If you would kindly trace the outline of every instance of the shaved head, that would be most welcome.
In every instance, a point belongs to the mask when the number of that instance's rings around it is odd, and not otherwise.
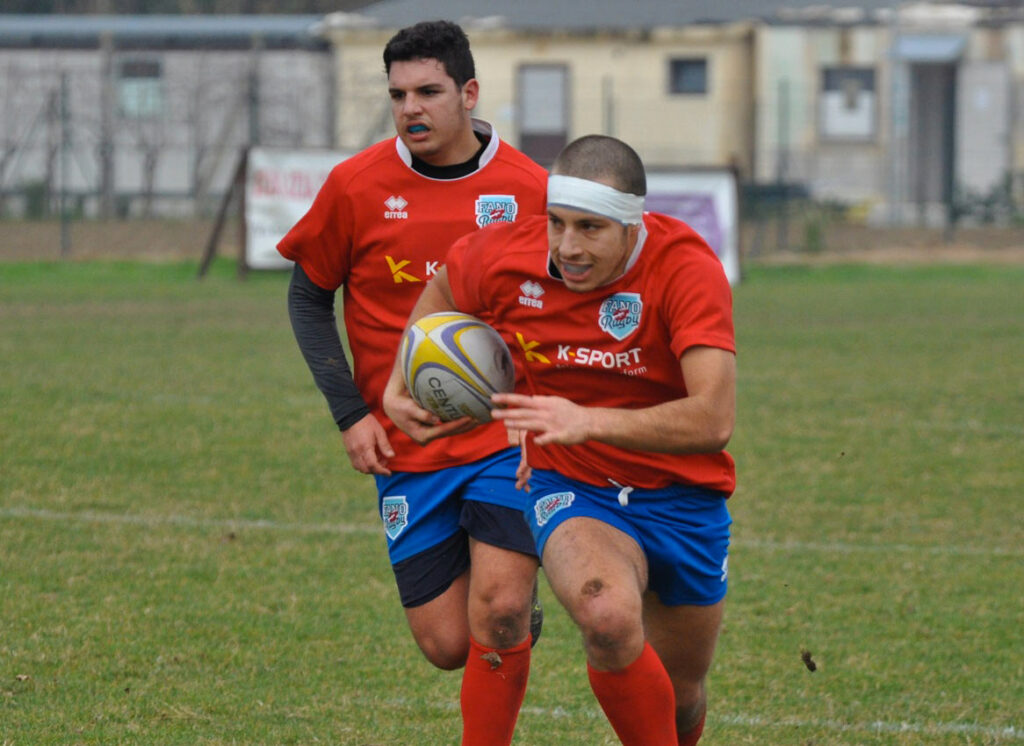
[[[615,138],[601,135],[588,135],[577,139],[565,146],[557,157],[552,167],[552,173],[595,181],[606,180],[618,190],[640,196],[646,195],[646,178],[643,164],[639,156],[630,146]]]

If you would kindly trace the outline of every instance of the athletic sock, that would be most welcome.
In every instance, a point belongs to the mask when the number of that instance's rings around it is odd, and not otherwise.
[[[463,722],[462,746],[507,746],[511,741],[528,680],[531,646],[529,634],[524,642],[508,650],[498,650],[481,645],[471,637],[469,653],[464,671],[460,697]]]
[[[649,643],[645,643],[644,649],[639,658],[621,671],[598,672],[588,664],[588,674],[591,687],[613,728],[624,746],[677,746],[674,691],[669,676],[660,659]]]
[[[706,711],[695,727],[688,732],[679,736],[678,746],[696,746],[703,732],[706,718]]]

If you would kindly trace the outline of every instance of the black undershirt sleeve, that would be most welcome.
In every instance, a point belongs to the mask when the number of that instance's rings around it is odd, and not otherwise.
[[[331,413],[340,430],[346,430],[371,412],[355,384],[342,346],[334,312],[335,292],[326,290],[316,285],[306,274],[300,265],[295,263],[288,294],[288,309],[292,328],[300,349],[312,374],[315,383],[326,399]]]

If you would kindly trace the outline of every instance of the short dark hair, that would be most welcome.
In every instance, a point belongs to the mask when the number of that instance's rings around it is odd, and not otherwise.
[[[647,191],[645,171],[642,161],[633,148],[617,138],[601,135],[586,135],[571,142],[564,147],[555,160],[552,166],[552,173],[592,180],[608,179],[621,191],[640,196],[645,196]]]
[[[396,33],[386,44],[383,54],[385,72],[389,73],[392,62],[428,59],[435,59],[441,62],[446,72],[460,89],[467,81],[475,78],[475,67],[467,36],[459,25],[445,20],[421,22],[403,29]]]

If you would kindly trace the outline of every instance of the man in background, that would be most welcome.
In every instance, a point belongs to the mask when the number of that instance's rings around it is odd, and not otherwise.
[[[448,670],[465,666],[461,698],[464,746],[509,744],[527,683],[531,643],[540,632],[536,590],[537,559],[530,531],[522,516],[523,495],[514,486],[518,455],[499,422],[466,431],[458,422],[439,428],[452,436],[423,448],[397,429],[382,410],[381,400],[406,320],[425,282],[438,270],[450,245],[466,232],[544,212],[545,170],[501,140],[490,124],[470,117],[480,92],[467,37],[456,24],[440,21],[417,24],[397,32],[383,52],[396,135],[336,165],[308,212],[278,244],[281,255],[296,262],[289,292],[289,311],[297,342],[336,422],[352,467],[375,477],[389,552],[402,605],[414,639],[432,665]],[[352,373],[348,367],[333,312],[336,292],[343,287],[345,328],[353,358]]]

